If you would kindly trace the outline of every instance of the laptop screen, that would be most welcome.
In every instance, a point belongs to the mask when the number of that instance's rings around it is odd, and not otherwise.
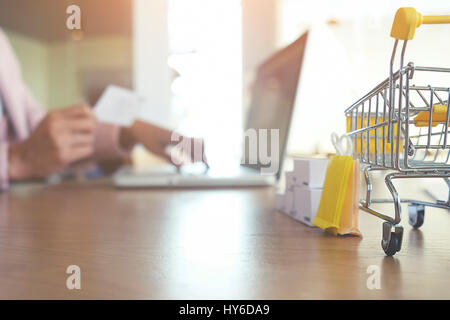
[[[279,177],[286,150],[290,124],[293,112],[298,84],[307,38],[307,32],[290,45],[279,51],[266,61],[260,65],[257,71],[257,76],[252,88],[252,98],[247,121],[246,132],[244,147],[243,164],[253,168],[260,169],[267,166],[267,161],[261,160],[261,151],[258,144],[257,160],[256,164],[250,160],[250,153],[249,138],[247,134],[251,129],[261,133],[261,129],[267,129],[267,153],[270,154],[273,147],[271,143],[271,133],[274,129],[278,131],[278,151],[277,178]],[[258,139],[262,138],[260,133]]]

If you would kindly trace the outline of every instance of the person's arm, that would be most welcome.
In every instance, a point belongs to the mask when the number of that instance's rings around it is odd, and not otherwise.
[[[121,130],[121,142],[129,146],[138,143],[143,145],[149,151],[178,167],[187,162],[203,162],[207,167],[208,165],[206,158],[203,139],[182,136],[176,132],[157,126],[145,121],[137,120],[131,127]],[[168,154],[168,147],[171,147],[173,154]]]
[[[95,122],[94,139],[94,154],[86,160],[97,161],[114,158],[123,158],[128,154],[132,147],[126,144],[121,144],[121,134],[122,128],[119,126],[111,124],[99,122]],[[28,122],[31,128],[34,129],[44,117],[45,113],[38,103],[37,104],[32,96],[24,86],[23,103],[26,109]]]
[[[0,189],[5,191],[8,187],[9,177],[9,172],[11,168],[11,161],[13,161],[13,171],[16,172],[16,159],[15,154],[10,155],[11,137],[15,141],[25,139],[31,131],[33,127],[42,119],[44,112],[36,102],[32,98],[22,79],[20,65],[6,36],[0,28],[0,92],[2,109],[0,120]],[[10,118],[7,120],[6,115]]]
[[[46,177],[50,174],[61,171],[69,165],[76,162],[89,157],[93,154],[95,122],[92,112],[88,107],[82,105],[60,110],[56,110],[49,113],[45,117],[32,132],[28,138],[20,142],[8,145],[7,150],[7,163],[8,179],[12,181]]]
[[[0,132],[0,189],[7,189],[9,180],[19,180],[40,177],[60,170],[62,166],[85,159],[99,159],[126,154],[127,150],[119,145],[120,127],[95,122],[95,118],[92,113],[88,111],[86,106],[70,107],[68,112],[61,110],[54,111],[46,116],[43,108],[37,103],[28,89],[21,75],[20,65],[6,37],[0,27],[0,91],[6,91],[8,96],[6,103],[9,103],[10,119],[17,126],[11,129],[11,121],[8,125],[14,134],[9,136],[5,117],[0,120],[0,129],[6,132]],[[79,132],[74,126],[89,122],[96,124],[91,132]],[[72,117],[74,110],[76,114]],[[91,150],[94,145],[94,152]]]
[[[96,122],[95,130],[94,149],[94,154],[90,160],[98,161],[102,160],[118,158],[125,158],[129,153],[135,144],[135,142],[129,134],[128,129],[112,124]]]

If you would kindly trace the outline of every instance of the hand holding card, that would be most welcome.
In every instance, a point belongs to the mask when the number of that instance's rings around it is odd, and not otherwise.
[[[94,108],[94,113],[99,121],[128,127],[132,125],[138,117],[141,110],[145,104],[145,99],[132,91],[131,90],[113,85],[109,85],[98,101]]]

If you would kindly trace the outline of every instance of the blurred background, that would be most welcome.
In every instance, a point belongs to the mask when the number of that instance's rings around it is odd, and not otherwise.
[[[288,148],[288,155],[322,154],[334,151],[328,137],[332,131],[345,132],[343,110],[388,76],[388,65],[393,43],[389,33],[396,9],[403,6],[412,6],[424,14],[450,14],[450,0],[424,0],[410,1],[388,0],[367,1],[343,0],[67,0],[0,0],[0,26],[8,37],[20,61],[24,78],[39,103],[48,110],[80,102],[94,104],[105,87],[111,83],[134,89],[148,98],[149,105],[142,116],[149,121],[195,136],[205,136],[207,149],[216,149],[222,157],[239,157],[242,129],[250,99],[250,90],[257,66],[277,50],[295,40],[306,30],[310,31],[296,102],[296,107]],[[421,27],[414,40],[408,45],[406,59],[418,65],[449,67],[450,25]],[[66,7],[75,3],[81,7],[81,30],[70,31],[66,27]]]

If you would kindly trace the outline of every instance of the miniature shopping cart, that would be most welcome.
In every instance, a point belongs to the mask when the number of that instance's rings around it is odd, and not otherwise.
[[[367,189],[365,199],[360,201],[360,209],[385,220],[383,224],[382,247],[387,256],[391,256],[401,250],[403,231],[401,224],[401,202],[408,202],[409,223],[415,228],[419,228],[423,223],[426,206],[450,209],[450,141],[449,132],[450,86],[417,86],[412,83],[414,75],[420,73],[426,77],[437,73],[450,75],[450,68],[419,67],[411,63],[403,64],[407,41],[413,39],[416,28],[423,24],[433,24],[450,23],[450,16],[423,16],[413,8],[400,8],[396,14],[392,28],[391,35],[395,41],[390,63],[390,72],[389,77],[352,105],[346,109],[347,131],[353,143],[353,156],[362,163]],[[443,178],[449,189],[449,196],[445,201],[427,202],[412,200],[400,200],[398,193],[393,184],[393,180],[406,178]],[[385,177],[385,182],[394,200],[372,199],[372,188],[371,173],[375,170],[392,170]],[[395,213],[394,219],[371,208],[372,203],[393,202]],[[394,71],[394,63],[399,40],[403,40],[400,58],[400,68]]]

